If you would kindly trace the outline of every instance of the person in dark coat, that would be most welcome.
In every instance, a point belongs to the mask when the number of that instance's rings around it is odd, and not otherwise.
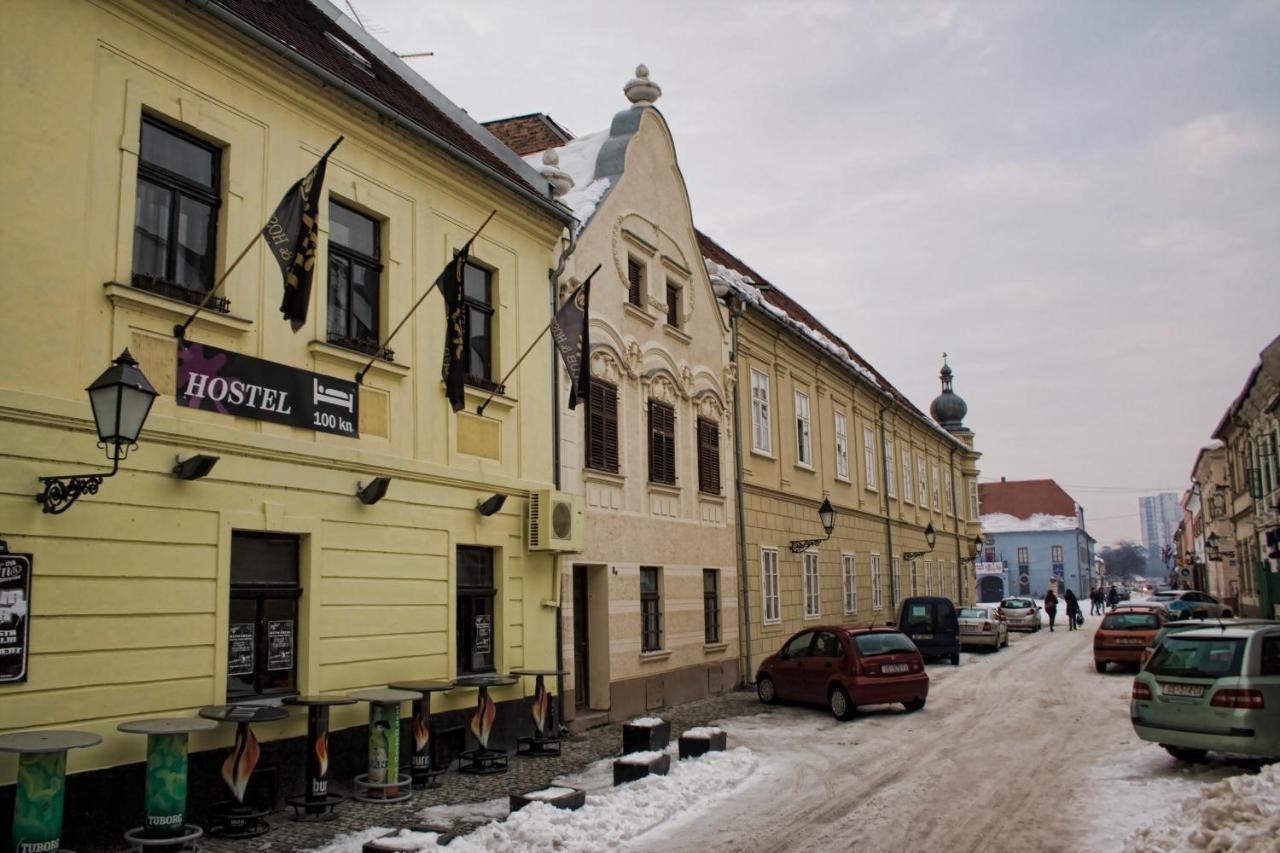
[[[1091,608],[1090,615],[1094,615],[1103,611],[1103,591],[1099,586],[1091,589],[1090,594]]]
[[[1080,613],[1080,606],[1077,598],[1072,589],[1067,589],[1064,596],[1069,626],[1069,630],[1073,631],[1077,629],[1076,621],[1077,617]]]
[[[1106,596],[1106,600],[1108,607],[1113,611],[1119,602],[1119,594],[1114,584],[1112,584],[1109,589]]]
[[[1046,594],[1044,600],[1044,608],[1048,618],[1050,632],[1054,631],[1055,621],[1058,603],[1058,599],[1054,591],[1051,588]]]

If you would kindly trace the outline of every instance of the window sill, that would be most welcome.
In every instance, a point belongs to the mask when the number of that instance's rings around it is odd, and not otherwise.
[[[680,486],[661,483],[656,483],[651,481],[646,484],[649,492],[675,497],[679,497],[681,493]]]
[[[773,620],[764,620],[762,623],[763,628],[769,628],[780,629],[781,625],[781,619],[775,619]]]
[[[660,649],[651,651],[642,651],[639,655],[639,661],[642,663],[664,661],[670,658],[672,652],[668,649]]]
[[[699,492],[698,496],[700,501],[711,504],[724,505],[726,501],[726,496],[722,494]]]
[[[750,450],[751,455],[760,457],[775,461],[775,457],[771,451],[763,450],[752,447],[751,452]]]
[[[489,398],[490,392],[471,385],[464,385],[464,401],[467,405],[463,408],[474,414],[479,405]],[[515,407],[518,401],[517,399],[503,394],[495,394],[486,408],[487,413],[491,408],[503,411],[509,411]],[[445,383],[442,379],[438,384],[442,394],[447,398],[447,392]]]
[[[308,351],[314,357],[324,357],[350,365],[356,372],[369,362],[369,355],[319,340],[310,340],[308,344]],[[410,372],[410,366],[375,358],[369,370],[374,373],[379,373],[398,380],[407,376]]]
[[[795,468],[806,471],[811,472],[815,470],[813,465],[807,463],[797,462],[792,466]]]
[[[657,320],[657,316],[639,306],[628,301],[623,303],[624,313],[628,314],[634,318],[649,325],[655,324]]]
[[[692,341],[692,336],[683,331],[678,327],[673,326],[664,323],[663,328],[663,332],[677,341],[688,346]]]
[[[623,475],[616,473],[584,466],[582,470],[582,474],[584,481],[597,482],[612,485],[621,486],[625,485],[626,479]]]
[[[704,643],[703,648],[704,654],[713,654],[723,652],[728,649],[728,643],[722,642],[718,642],[716,643]]]
[[[105,296],[113,306],[132,308],[176,324],[183,322],[196,310],[195,306],[182,301],[144,291],[131,286],[115,282],[106,282],[103,286]],[[202,325],[235,334],[247,333],[255,324],[250,319],[231,314],[222,314],[205,310],[196,315],[193,325]]]
[[[842,476],[838,474],[833,478],[838,482],[848,485],[852,484],[850,480],[847,476]]]
[[[264,696],[255,696],[247,698],[227,698],[224,704],[231,705],[265,707],[283,707],[284,700],[301,695],[298,691],[292,690]]]
[[[821,619],[821,614],[806,615],[803,617],[803,621],[813,621]]]

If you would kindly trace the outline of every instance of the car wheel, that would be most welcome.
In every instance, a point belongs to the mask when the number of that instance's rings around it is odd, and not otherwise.
[[[829,707],[833,715],[837,720],[844,721],[850,719],[854,714],[855,708],[844,688],[835,684],[830,690],[828,699]]]
[[[926,703],[926,699],[922,698],[902,703],[907,712],[915,712],[924,708]]]
[[[777,699],[775,686],[771,679],[767,676],[761,676],[757,682],[757,693],[761,702],[765,704],[773,704]]]
[[[950,654],[950,663],[954,666],[958,666],[960,662],[960,656],[959,652]]]
[[[1095,662],[1095,668],[1098,673],[1106,673],[1108,664],[1104,661],[1100,662]]]
[[[1007,648],[1009,645],[1009,635],[1006,633],[1002,643],[1000,647]]]
[[[1207,750],[1191,748],[1179,747],[1168,745],[1162,745],[1165,750],[1175,759],[1187,763],[1201,763],[1207,758]]]

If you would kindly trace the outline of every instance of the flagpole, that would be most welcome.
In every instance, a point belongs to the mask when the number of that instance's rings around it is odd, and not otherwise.
[[[391,340],[405,324],[427,296],[436,288],[439,282],[438,277],[414,304],[406,315],[379,346],[372,357],[356,375],[355,380],[357,384],[361,384],[364,376]],[[468,240],[461,251],[466,251],[496,214],[498,210],[494,209]]]
[[[175,325],[173,331],[174,336],[179,339],[184,339],[186,330],[198,315],[207,305],[214,293],[249,252],[261,235],[259,230],[241,252],[206,293],[200,303],[187,319],[181,325]]]
[[[506,382],[512,374],[551,328],[551,321],[547,325],[512,366],[497,385],[498,389],[504,387]],[[477,415],[482,415],[486,407],[493,399],[497,392],[497,388],[495,388],[477,409]]]

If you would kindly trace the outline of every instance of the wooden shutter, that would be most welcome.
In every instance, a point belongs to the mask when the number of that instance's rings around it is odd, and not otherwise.
[[[619,468],[617,409],[617,388],[597,380],[591,383],[587,406],[585,445],[586,445],[586,467],[616,473]]]
[[[717,495],[721,494],[720,449],[718,425],[708,419],[699,418],[697,424],[698,466],[699,490],[704,493]]]
[[[637,306],[643,306],[643,290],[642,286],[643,278],[643,266],[633,259],[628,258],[628,283],[629,291],[628,298],[630,303]]]
[[[673,327],[679,328],[680,324],[680,288],[668,282],[666,288],[667,310],[667,324]]]
[[[672,485],[676,484],[675,463],[675,440],[674,410],[671,406],[651,400],[649,404],[650,448],[650,482]]]

